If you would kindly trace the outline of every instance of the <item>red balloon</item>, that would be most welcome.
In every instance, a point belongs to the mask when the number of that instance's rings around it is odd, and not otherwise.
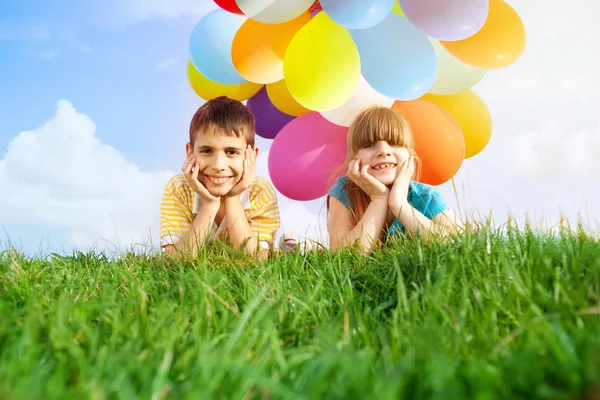
[[[243,13],[239,8],[235,0],[214,0],[214,1],[217,5],[223,9],[232,13],[243,15]]]

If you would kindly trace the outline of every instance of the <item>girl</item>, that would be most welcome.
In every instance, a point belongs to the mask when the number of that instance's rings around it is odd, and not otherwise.
[[[445,236],[456,232],[460,226],[457,215],[449,208],[436,188],[412,180],[415,173],[416,164],[421,164],[414,150],[415,145],[409,126],[397,112],[387,107],[376,106],[365,109],[357,116],[349,127],[347,139],[347,175],[337,179],[327,196],[328,218],[328,228],[331,249],[353,244],[358,240],[362,249],[369,251],[381,241],[392,235],[405,231],[427,238],[433,233],[439,233]]]

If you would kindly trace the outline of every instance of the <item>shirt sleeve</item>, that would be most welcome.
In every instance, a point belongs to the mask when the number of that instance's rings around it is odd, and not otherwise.
[[[413,183],[411,189],[410,202],[412,206],[428,218],[432,219],[447,209],[448,205],[437,188],[433,186],[420,183]]]
[[[175,244],[191,226],[192,216],[191,210],[188,205],[187,195],[178,181],[178,177],[176,176],[169,181],[165,187],[160,207],[160,227],[161,247],[170,244]]]
[[[275,243],[276,234],[280,227],[280,213],[275,189],[271,182],[259,176],[249,192],[249,208],[245,211],[251,228],[257,236],[260,246],[264,248],[268,248]]]
[[[345,176],[341,176],[343,177],[338,178],[326,195],[334,197],[339,201],[347,208],[349,208],[348,190],[344,187],[349,179]]]

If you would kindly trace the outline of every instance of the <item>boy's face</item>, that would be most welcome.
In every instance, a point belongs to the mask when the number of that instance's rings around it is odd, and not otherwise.
[[[193,153],[196,157],[196,162],[199,169],[198,178],[200,181],[214,196],[221,197],[227,194],[240,180],[242,176],[245,157],[245,150],[247,146],[247,142],[245,137],[239,137],[224,134],[216,129],[211,128],[197,133],[193,147],[189,143],[185,146],[188,157]]]

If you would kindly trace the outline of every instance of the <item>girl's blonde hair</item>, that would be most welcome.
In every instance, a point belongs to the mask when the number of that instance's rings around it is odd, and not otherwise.
[[[354,159],[357,152],[367,145],[381,140],[401,146],[406,147],[415,158],[416,165],[414,178],[419,176],[421,163],[415,151],[414,139],[409,125],[399,113],[390,108],[381,106],[372,106],[361,111],[355,118],[349,128],[347,136],[347,155],[345,161],[340,168],[347,172],[349,162]],[[371,200],[367,194],[350,179],[341,190],[347,190],[348,206],[352,216],[353,223],[358,224]]]

